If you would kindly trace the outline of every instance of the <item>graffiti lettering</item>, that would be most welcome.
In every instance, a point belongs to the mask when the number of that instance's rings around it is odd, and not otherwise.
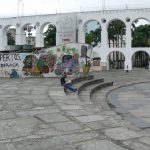
[[[2,68],[5,67],[12,68],[19,67],[19,64],[17,63],[11,63],[7,64],[9,63],[3,63],[5,64],[0,64],[1,69]]]
[[[37,54],[31,53],[0,53],[0,77],[6,77],[10,76],[11,78],[18,77],[31,77],[35,76],[38,77],[52,77],[59,76],[65,72],[70,75],[78,74],[82,67],[79,66],[79,62],[80,56],[77,49],[81,49],[81,45],[79,44],[75,45],[69,44],[68,46],[66,45],[58,46],[45,50],[44,51]]]
[[[20,54],[18,53],[19,54],[14,53],[16,54],[0,54],[0,61],[4,61],[4,62],[8,61],[12,61],[17,60],[21,61]]]

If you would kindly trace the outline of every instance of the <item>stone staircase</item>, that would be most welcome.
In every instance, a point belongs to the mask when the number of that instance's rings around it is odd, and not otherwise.
[[[87,150],[89,146],[93,146],[95,149],[97,148],[105,150],[109,149],[110,150],[140,150],[142,149],[149,150],[149,142],[147,142],[149,135],[147,137],[147,133],[149,134],[148,128],[145,133],[141,132],[142,130],[129,122],[116,113],[109,105],[108,96],[110,92],[114,89],[126,84],[121,75],[116,82],[111,74],[110,78],[105,75],[101,75],[102,79],[98,79],[98,75],[95,80],[93,77],[89,79],[87,78],[85,79],[81,78],[78,83],[78,79],[72,80],[76,87],[78,87],[78,92],[72,93],[74,92],[64,92],[62,87],[59,88],[59,94],[55,93],[51,93],[50,95],[54,100],[61,113],[72,121],[73,125],[77,125],[75,124],[81,125],[83,129],[78,131],[77,138],[80,141],[78,134],[86,130],[89,133],[90,130],[90,135],[94,133],[98,134],[98,138],[93,138],[82,143],[83,138],[80,143],[75,143],[76,149]],[[134,82],[133,77],[129,83]],[[139,141],[143,140],[146,144],[139,142]],[[143,147],[138,149],[137,145]],[[82,145],[86,147],[85,149],[82,149]],[[113,78],[114,84],[109,80],[112,80]],[[72,140],[71,138],[67,140]]]
[[[84,132],[90,132],[90,136],[94,133],[98,135],[98,137],[87,140],[87,144],[81,141],[81,143],[78,142],[74,146],[78,149],[85,150],[81,148],[82,146],[86,146],[86,150],[90,146],[94,146],[94,148],[99,148],[105,150],[109,149],[110,150],[142,150],[140,149],[135,149],[136,145],[134,143],[130,147],[130,141],[132,144],[132,139],[137,142],[141,139],[143,135],[137,132],[141,130],[125,120],[120,116],[114,112],[108,104],[107,98],[107,94],[116,87],[118,87],[118,84],[113,85],[113,82],[108,80],[113,78],[108,79],[104,77],[107,82],[105,82],[103,78],[101,79],[87,78],[73,79],[72,81],[77,88],[78,86],[78,92],[65,92],[61,86],[59,89],[59,93],[55,92],[50,94],[51,98],[53,98],[62,115],[68,118],[72,123],[71,129],[74,128],[74,125],[78,125],[83,128],[79,130],[77,135],[74,130],[74,132],[79,140],[80,141],[79,137],[79,133]],[[147,150],[149,150],[147,145],[142,145],[142,149],[144,148]],[[67,141],[72,140],[71,138]]]
[[[102,78],[98,79],[94,79],[94,77],[92,76],[88,77],[82,78],[84,77],[74,79],[73,78],[72,83],[74,83],[75,87],[77,87],[78,90],[77,93],[68,92],[68,91],[64,93],[68,96],[70,96],[68,95],[74,96],[72,95],[77,96],[75,97],[82,101],[91,101],[92,98],[94,93],[95,93],[95,92],[108,87],[113,85],[113,82],[104,82],[104,79]]]
[[[77,87],[78,91],[74,93],[75,92],[66,91],[65,93],[64,91],[66,99],[70,99],[70,102],[73,98],[75,103],[75,100],[77,103],[77,101],[79,102],[81,106],[83,106],[87,109],[91,108],[92,109],[88,111],[91,111],[93,109],[97,110],[95,112],[99,111],[100,105],[99,108],[94,106],[93,100],[94,98],[94,93],[101,91],[102,89],[106,89],[110,87],[112,87],[113,83],[114,82],[105,82],[103,78],[97,79],[92,78],[94,77],[87,77],[83,78],[82,76],[82,80],[80,77],[78,81],[78,78],[72,80],[73,84],[74,82],[75,87]],[[108,102],[104,102],[104,105],[102,102],[102,106],[103,106],[107,109],[111,109],[107,103]]]

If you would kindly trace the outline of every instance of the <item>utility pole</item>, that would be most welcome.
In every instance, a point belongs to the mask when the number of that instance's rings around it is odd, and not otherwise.
[[[104,12],[105,8],[105,0],[102,0],[102,9]]]
[[[128,6],[126,2],[126,9],[128,9]]]
[[[18,0],[17,4],[18,12],[18,20],[20,16],[20,2],[23,0]]]
[[[21,15],[23,16],[24,14],[23,15],[24,9],[24,4],[22,0],[18,0],[17,4],[18,14],[18,20]],[[20,9],[20,7],[21,8],[21,12]],[[22,9],[21,7],[22,6]]]
[[[22,2],[22,17],[24,14],[24,2]]]

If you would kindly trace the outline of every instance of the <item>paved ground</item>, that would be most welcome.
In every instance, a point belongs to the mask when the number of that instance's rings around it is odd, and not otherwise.
[[[75,93],[65,95],[58,79],[53,78],[43,79],[45,78],[35,79],[0,79],[0,150],[128,150],[150,150],[150,129],[148,126],[144,125],[137,121],[141,119],[146,123],[150,123],[150,102],[149,93],[150,81],[150,72],[145,70],[140,70],[127,73],[123,71],[109,72],[103,72],[95,73],[95,78],[104,78],[106,82],[109,81],[114,81],[114,86],[99,91],[94,94],[91,101],[88,94],[90,89],[85,89],[81,94],[79,98]],[[118,109],[111,108],[108,106],[107,101],[112,102]],[[145,82],[141,84],[135,84],[135,83]],[[135,117],[138,120],[134,120]],[[117,88],[121,86],[124,87]]]

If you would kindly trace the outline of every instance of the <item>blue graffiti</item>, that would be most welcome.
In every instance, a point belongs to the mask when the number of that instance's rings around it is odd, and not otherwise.
[[[19,78],[19,75],[15,69],[11,69],[12,71],[10,75],[10,78]]]

